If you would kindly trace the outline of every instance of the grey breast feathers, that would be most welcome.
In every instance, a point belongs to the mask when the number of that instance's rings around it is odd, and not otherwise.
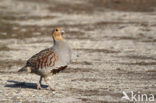
[[[58,41],[57,43],[56,41],[56,43],[53,48],[54,48],[54,49],[56,53],[59,57],[59,62],[58,60],[57,65],[62,66],[68,65],[70,63],[71,59],[72,51],[67,42]]]

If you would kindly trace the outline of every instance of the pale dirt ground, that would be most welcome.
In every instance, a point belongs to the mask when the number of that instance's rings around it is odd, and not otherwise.
[[[109,2],[104,0],[40,0],[1,0],[0,3],[0,75],[0,102],[13,103],[11,102],[19,103],[23,102],[28,103],[40,103],[45,102],[52,103],[50,102],[59,103],[86,103],[127,102],[129,102],[121,99],[122,95],[122,91],[126,91],[128,94],[131,91],[143,93],[156,95],[156,43],[156,15],[155,8],[153,8],[156,4],[153,0],[147,0],[148,2],[144,4],[135,3],[127,1],[125,4],[117,0],[113,2]],[[50,82],[61,91],[57,92],[46,90],[37,90],[35,83],[39,81],[39,76],[32,74],[18,74],[17,70],[23,66],[28,58],[43,49],[52,46],[52,40],[50,32],[56,27],[63,27],[66,32],[64,36],[68,41],[73,50],[72,61],[68,68],[64,71],[52,77]],[[20,82],[25,82],[25,85],[19,85]],[[43,81],[43,85],[46,89],[47,86]]]

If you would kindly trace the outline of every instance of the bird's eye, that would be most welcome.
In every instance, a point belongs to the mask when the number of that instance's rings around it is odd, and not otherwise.
[[[55,30],[58,31],[58,29]]]

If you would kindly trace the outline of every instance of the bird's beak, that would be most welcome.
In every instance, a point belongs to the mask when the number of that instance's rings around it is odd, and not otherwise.
[[[63,29],[61,33],[62,33],[62,35],[65,33]]]

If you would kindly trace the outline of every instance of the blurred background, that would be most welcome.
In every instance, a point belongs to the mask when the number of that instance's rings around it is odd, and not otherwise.
[[[131,91],[145,93],[151,93],[156,95],[156,69],[155,71],[156,63],[156,7],[156,0],[0,0],[0,88],[0,101],[7,102],[17,102],[21,101],[32,102],[58,102],[67,103],[71,102],[98,103],[125,101],[121,99],[122,95],[122,91],[130,92]],[[35,85],[34,83],[38,81],[39,77],[31,74],[17,74],[16,71],[24,65],[27,59],[28,59],[34,54],[41,50],[52,46],[52,42],[51,31],[57,27],[64,27],[65,32],[64,38],[68,41],[73,50],[72,61],[68,69],[54,77],[52,81],[56,84],[58,88],[62,89],[63,92],[59,93],[52,93],[49,91],[39,91],[34,89]],[[29,82],[23,87],[19,87],[16,83],[22,81]],[[8,82],[8,80],[12,80],[15,82]]]

